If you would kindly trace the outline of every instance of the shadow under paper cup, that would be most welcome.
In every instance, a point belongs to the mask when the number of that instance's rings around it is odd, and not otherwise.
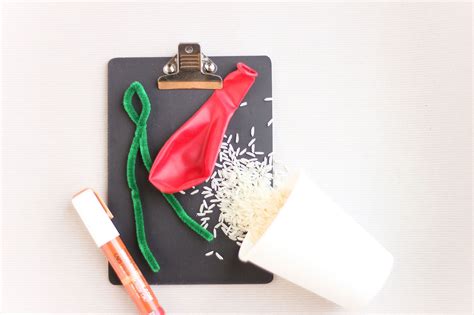
[[[356,308],[366,305],[383,286],[392,269],[393,259],[392,255],[350,217],[301,171],[294,179],[294,184],[288,199],[266,231],[254,244],[249,234],[244,238],[238,257],[243,261],[252,263],[346,308]]]

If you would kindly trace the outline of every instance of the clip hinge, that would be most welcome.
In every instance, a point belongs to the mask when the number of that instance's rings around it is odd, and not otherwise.
[[[181,43],[178,47],[178,54],[173,57],[163,68],[164,75],[159,77],[157,82],[158,86],[158,89],[222,89],[222,78],[215,74],[217,70],[217,65],[208,57],[201,53],[200,45],[197,43]]]

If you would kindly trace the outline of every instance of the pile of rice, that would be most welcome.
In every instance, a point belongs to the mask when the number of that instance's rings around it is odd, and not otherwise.
[[[239,134],[225,136],[225,140],[222,144],[215,172],[207,182],[202,191],[204,198],[197,215],[202,217],[201,222],[207,229],[209,220],[205,217],[212,213],[215,203],[220,211],[217,223],[214,227],[214,235],[217,236],[216,230],[221,229],[224,234],[239,245],[250,230],[251,239],[256,242],[271,223],[287,199],[290,189],[280,184],[286,176],[286,172],[280,166],[273,170],[273,160],[272,153],[267,154],[260,160],[256,157],[264,152],[255,151],[255,137],[243,148],[239,146]],[[253,127],[250,132],[253,137],[255,132]]]
[[[266,154],[261,151],[256,151],[257,140],[255,134],[255,127],[250,127],[251,140],[247,143],[242,143],[238,133],[225,135],[219,153],[218,160],[215,165],[215,170],[211,177],[199,188],[194,187],[190,194],[197,195],[200,191],[203,198],[199,210],[196,215],[198,216],[202,226],[207,229],[214,221],[213,232],[215,238],[220,230],[229,238],[234,241],[240,246],[248,232],[253,242],[258,240],[274,219],[288,198],[291,189],[285,183],[288,177],[285,168],[273,163],[273,152]],[[213,213],[217,208],[220,212],[216,223]],[[273,119],[270,119],[266,125],[268,127],[272,126]],[[214,252],[208,252],[205,256],[212,256]],[[247,106],[246,101],[240,106]],[[185,190],[180,193],[186,194]]]
[[[253,161],[246,163],[236,163],[229,167],[222,170],[221,175],[222,180],[216,192],[216,195],[220,201],[220,209],[223,221],[230,226],[228,237],[232,239],[241,239],[249,231],[252,241],[258,240],[271,223],[281,209],[290,193],[290,189],[284,186],[272,187],[272,170],[271,165],[257,161]]]

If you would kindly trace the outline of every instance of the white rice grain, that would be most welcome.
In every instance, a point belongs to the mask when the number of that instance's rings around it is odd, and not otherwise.
[[[267,188],[272,186],[272,162],[271,155],[266,155],[261,151],[256,151],[255,125],[250,127],[251,140],[246,144],[238,145],[241,139],[238,132],[230,135],[226,135],[219,152],[215,170],[208,180],[209,184],[201,188],[203,199],[202,203],[207,203],[202,207],[201,214],[197,214],[205,228],[212,224],[213,234],[215,238],[219,229],[231,240],[235,241],[239,246],[255,220],[253,212],[255,208],[261,209],[262,205],[260,194],[265,194]],[[210,217],[215,209],[219,210],[217,221]],[[259,161],[256,156],[264,155],[263,161]]]

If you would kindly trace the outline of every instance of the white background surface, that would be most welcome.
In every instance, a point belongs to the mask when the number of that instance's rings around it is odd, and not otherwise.
[[[471,313],[472,248],[471,183],[471,4],[398,4],[240,4],[74,3],[70,4],[9,2],[5,4],[1,20],[3,29],[2,168],[2,285],[3,311],[52,312],[134,312],[133,305],[119,286],[112,286],[107,279],[106,263],[73,210],[70,201],[72,194],[85,186],[91,186],[106,195],[106,64],[110,58],[122,56],[172,56],[180,41],[199,41],[207,55],[269,55],[273,61],[275,154],[290,164],[306,168],[322,187],[393,254],[396,261],[393,273],[382,292],[364,312]],[[154,286],[161,303],[172,313],[201,312],[206,313],[240,312],[273,313],[338,313],[339,308],[279,278],[269,285],[234,285]]]

